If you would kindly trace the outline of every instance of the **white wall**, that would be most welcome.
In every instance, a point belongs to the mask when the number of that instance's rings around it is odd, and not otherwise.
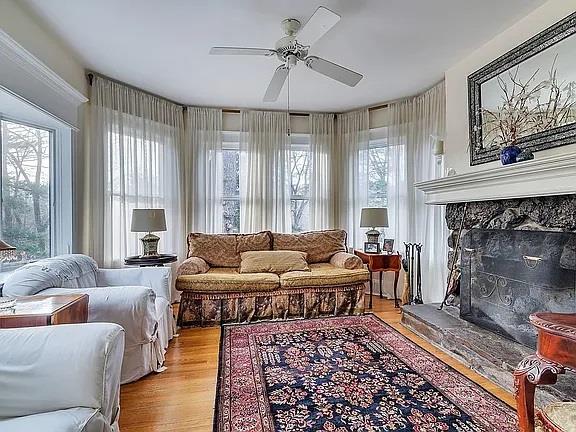
[[[495,167],[500,165],[499,161],[470,167],[469,158],[467,79],[469,75],[503,54],[512,49],[543,30],[557,22],[576,10],[576,0],[549,0],[549,1],[500,34],[449,69],[445,72],[447,115],[447,128],[445,144],[445,167],[455,169],[458,174],[484,169],[491,165]],[[535,158],[559,153],[576,151],[576,144],[543,151],[536,153]]]
[[[83,67],[72,51],[65,46],[56,36],[46,29],[42,25],[21,3],[15,0],[0,0],[0,28],[7,33],[17,42],[82,94],[87,95],[87,85]]]

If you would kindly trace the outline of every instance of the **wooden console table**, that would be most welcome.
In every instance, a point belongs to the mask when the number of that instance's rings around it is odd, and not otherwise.
[[[366,264],[370,273],[370,293],[369,308],[372,309],[373,279],[373,272],[379,272],[380,296],[382,299],[382,273],[390,271],[395,273],[394,288],[394,303],[396,308],[399,308],[397,293],[397,285],[401,268],[401,264],[402,256],[399,254],[382,254],[366,253],[360,250],[355,249],[354,254],[361,258],[364,264]]]
[[[523,359],[514,372],[517,408],[521,432],[534,432],[534,394],[537,385],[542,384],[547,385],[556,383],[558,374],[564,373],[566,369],[576,370],[576,314],[568,314],[540,312],[530,316],[530,321],[536,328],[538,332],[538,345],[536,354]]]
[[[74,294],[70,295],[41,295],[18,297],[15,308],[0,311],[0,329],[23,327],[29,327],[62,324],[86,323],[88,318],[88,302],[89,298],[87,294]]]

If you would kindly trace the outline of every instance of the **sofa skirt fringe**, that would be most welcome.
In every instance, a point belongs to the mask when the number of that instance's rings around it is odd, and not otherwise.
[[[232,293],[182,291],[177,323],[181,327],[215,326],[226,323],[247,323],[265,320],[282,320],[300,318],[313,318],[327,316],[360,315],[364,313],[364,283],[342,286],[297,288],[271,291]]]

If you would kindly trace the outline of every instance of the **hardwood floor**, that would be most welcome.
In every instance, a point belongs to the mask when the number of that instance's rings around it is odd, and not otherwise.
[[[122,432],[211,431],[217,373],[220,329],[216,328],[182,329],[180,335],[171,342],[166,359],[167,371],[159,374],[152,374],[136,382],[122,386],[120,426]],[[390,300],[382,300],[375,296],[373,312],[400,332],[510,405],[515,406],[513,395],[472,371],[462,364],[405,328],[400,323],[401,315]]]

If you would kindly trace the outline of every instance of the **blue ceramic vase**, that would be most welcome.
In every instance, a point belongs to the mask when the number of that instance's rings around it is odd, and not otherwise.
[[[517,156],[520,154],[521,150],[518,146],[514,145],[510,145],[502,148],[500,154],[500,158],[502,165],[512,164],[517,162]]]

